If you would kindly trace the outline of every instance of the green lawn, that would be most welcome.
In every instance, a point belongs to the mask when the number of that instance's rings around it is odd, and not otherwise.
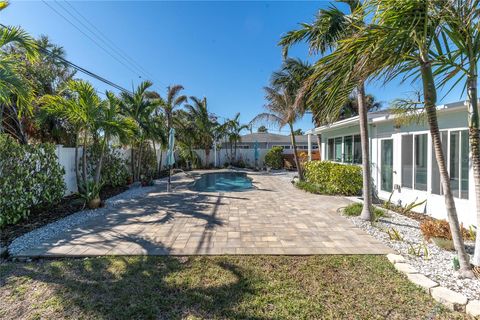
[[[319,256],[297,257],[263,256],[226,256],[222,257],[109,257],[69,260],[47,260],[42,262],[20,263],[5,263],[0,266],[0,318],[10,319],[25,318],[47,318],[170,319],[231,319],[336,319],[340,318],[357,319],[441,319],[464,318],[461,314],[448,312],[398,274],[384,256]]]

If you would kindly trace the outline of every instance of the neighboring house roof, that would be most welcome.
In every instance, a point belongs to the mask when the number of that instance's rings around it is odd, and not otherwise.
[[[241,136],[241,143],[256,143],[254,142],[263,143],[281,143],[290,144],[291,140],[289,135],[276,134],[270,133],[252,133]],[[307,143],[308,136],[304,135],[298,135],[294,137],[296,138],[296,143]]]
[[[331,129],[340,128],[344,128],[357,125],[359,121],[359,117],[355,116],[347,119],[342,120],[326,125],[315,128],[307,131],[306,134],[314,134],[321,133],[327,131]],[[368,113],[367,118],[369,124],[382,122],[391,121],[395,120],[398,116],[393,113],[387,109]],[[467,108],[464,101],[456,102],[437,106],[437,112],[443,112],[456,111]]]

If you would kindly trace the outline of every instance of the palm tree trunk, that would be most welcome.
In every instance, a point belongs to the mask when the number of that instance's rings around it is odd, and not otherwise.
[[[97,164],[96,169],[94,181],[97,186],[100,183],[101,173],[102,168],[104,159],[106,146],[108,141],[108,135],[105,135],[104,142],[102,143],[102,147],[100,153],[99,159]]]
[[[362,154],[362,164],[363,186],[363,208],[361,213],[361,217],[363,220],[372,221],[373,217],[371,210],[372,206],[372,180],[370,162],[369,143],[367,106],[365,100],[365,92],[364,83],[362,80],[357,87],[358,93],[357,97],[358,103],[359,122]]]
[[[294,157],[294,158],[296,165],[299,178],[300,181],[303,181],[303,171],[301,167],[301,164],[298,158],[297,150],[297,146],[294,131],[293,126],[290,122],[289,124],[291,136],[291,142],[293,147]]]
[[[139,147],[139,150],[137,160],[137,166],[136,173],[137,175],[136,180],[139,181],[140,179],[141,173],[142,157],[143,145],[143,141],[142,141]]]
[[[436,111],[436,90],[430,61],[421,61],[421,71],[424,96],[424,103],[435,155],[440,174],[449,224],[455,249],[457,253],[460,265],[460,271],[463,276],[470,278],[474,276],[472,272],[468,257],[460,231],[460,227],[454,200],[451,189],[449,173],[448,173],[441,142]]]
[[[83,145],[82,156],[82,161],[83,169],[82,173],[84,185],[87,186],[88,177],[87,170],[87,135],[85,131],[84,133]]]
[[[75,157],[74,161],[75,171],[75,175],[76,179],[77,187],[78,192],[82,193],[84,191],[83,188],[80,178],[79,165],[78,157],[79,143],[79,132],[78,130],[75,134]]]
[[[136,169],[135,162],[135,144],[133,143],[131,147],[131,169],[132,179],[134,183],[135,181],[135,167]]]
[[[476,66],[475,64],[471,65],[472,71],[467,80],[467,89],[469,112],[469,139],[472,163],[475,189],[476,214],[477,216],[477,234],[474,254],[472,263],[477,266],[480,266],[480,238],[479,234],[480,226],[480,133],[479,126],[480,128],[478,109],[478,98],[477,85]]]
[[[210,151],[210,147],[206,147],[205,150],[205,167],[208,168],[209,168],[209,159]]]

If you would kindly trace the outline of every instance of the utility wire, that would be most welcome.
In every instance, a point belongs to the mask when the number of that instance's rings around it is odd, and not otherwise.
[[[101,76],[82,67],[81,67],[74,63],[54,53],[48,49],[42,46],[37,44],[39,50],[45,53],[67,65],[78,71],[83,73],[91,77],[112,87],[120,91],[125,93],[132,94],[132,92],[117,84]],[[0,23],[1,27],[11,30],[10,27]]]
[[[94,29],[94,31],[90,30],[93,34],[98,33],[97,36],[100,39],[113,50],[120,54],[122,58],[136,67],[140,71],[149,77],[153,79],[154,77],[149,71],[144,68],[132,58],[123,50],[118,46],[111,40],[98,28],[90,21],[69,2],[70,1],[62,1],[67,4],[72,10],[90,26]]]
[[[52,6],[45,0],[41,1],[66,21],[81,33],[97,45],[97,46],[123,66],[131,71],[138,76],[138,72],[128,65],[127,65],[119,59],[114,55],[109,52],[111,51],[106,50],[101,44],[89,35],[82,30],[82,29],[72,22],[60,12]]]

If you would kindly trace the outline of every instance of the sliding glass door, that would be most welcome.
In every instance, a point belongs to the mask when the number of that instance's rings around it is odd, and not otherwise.
[[[381,141],[381,190],[389,192],[392,192],[393,188],[393,139],[386,139]]]

